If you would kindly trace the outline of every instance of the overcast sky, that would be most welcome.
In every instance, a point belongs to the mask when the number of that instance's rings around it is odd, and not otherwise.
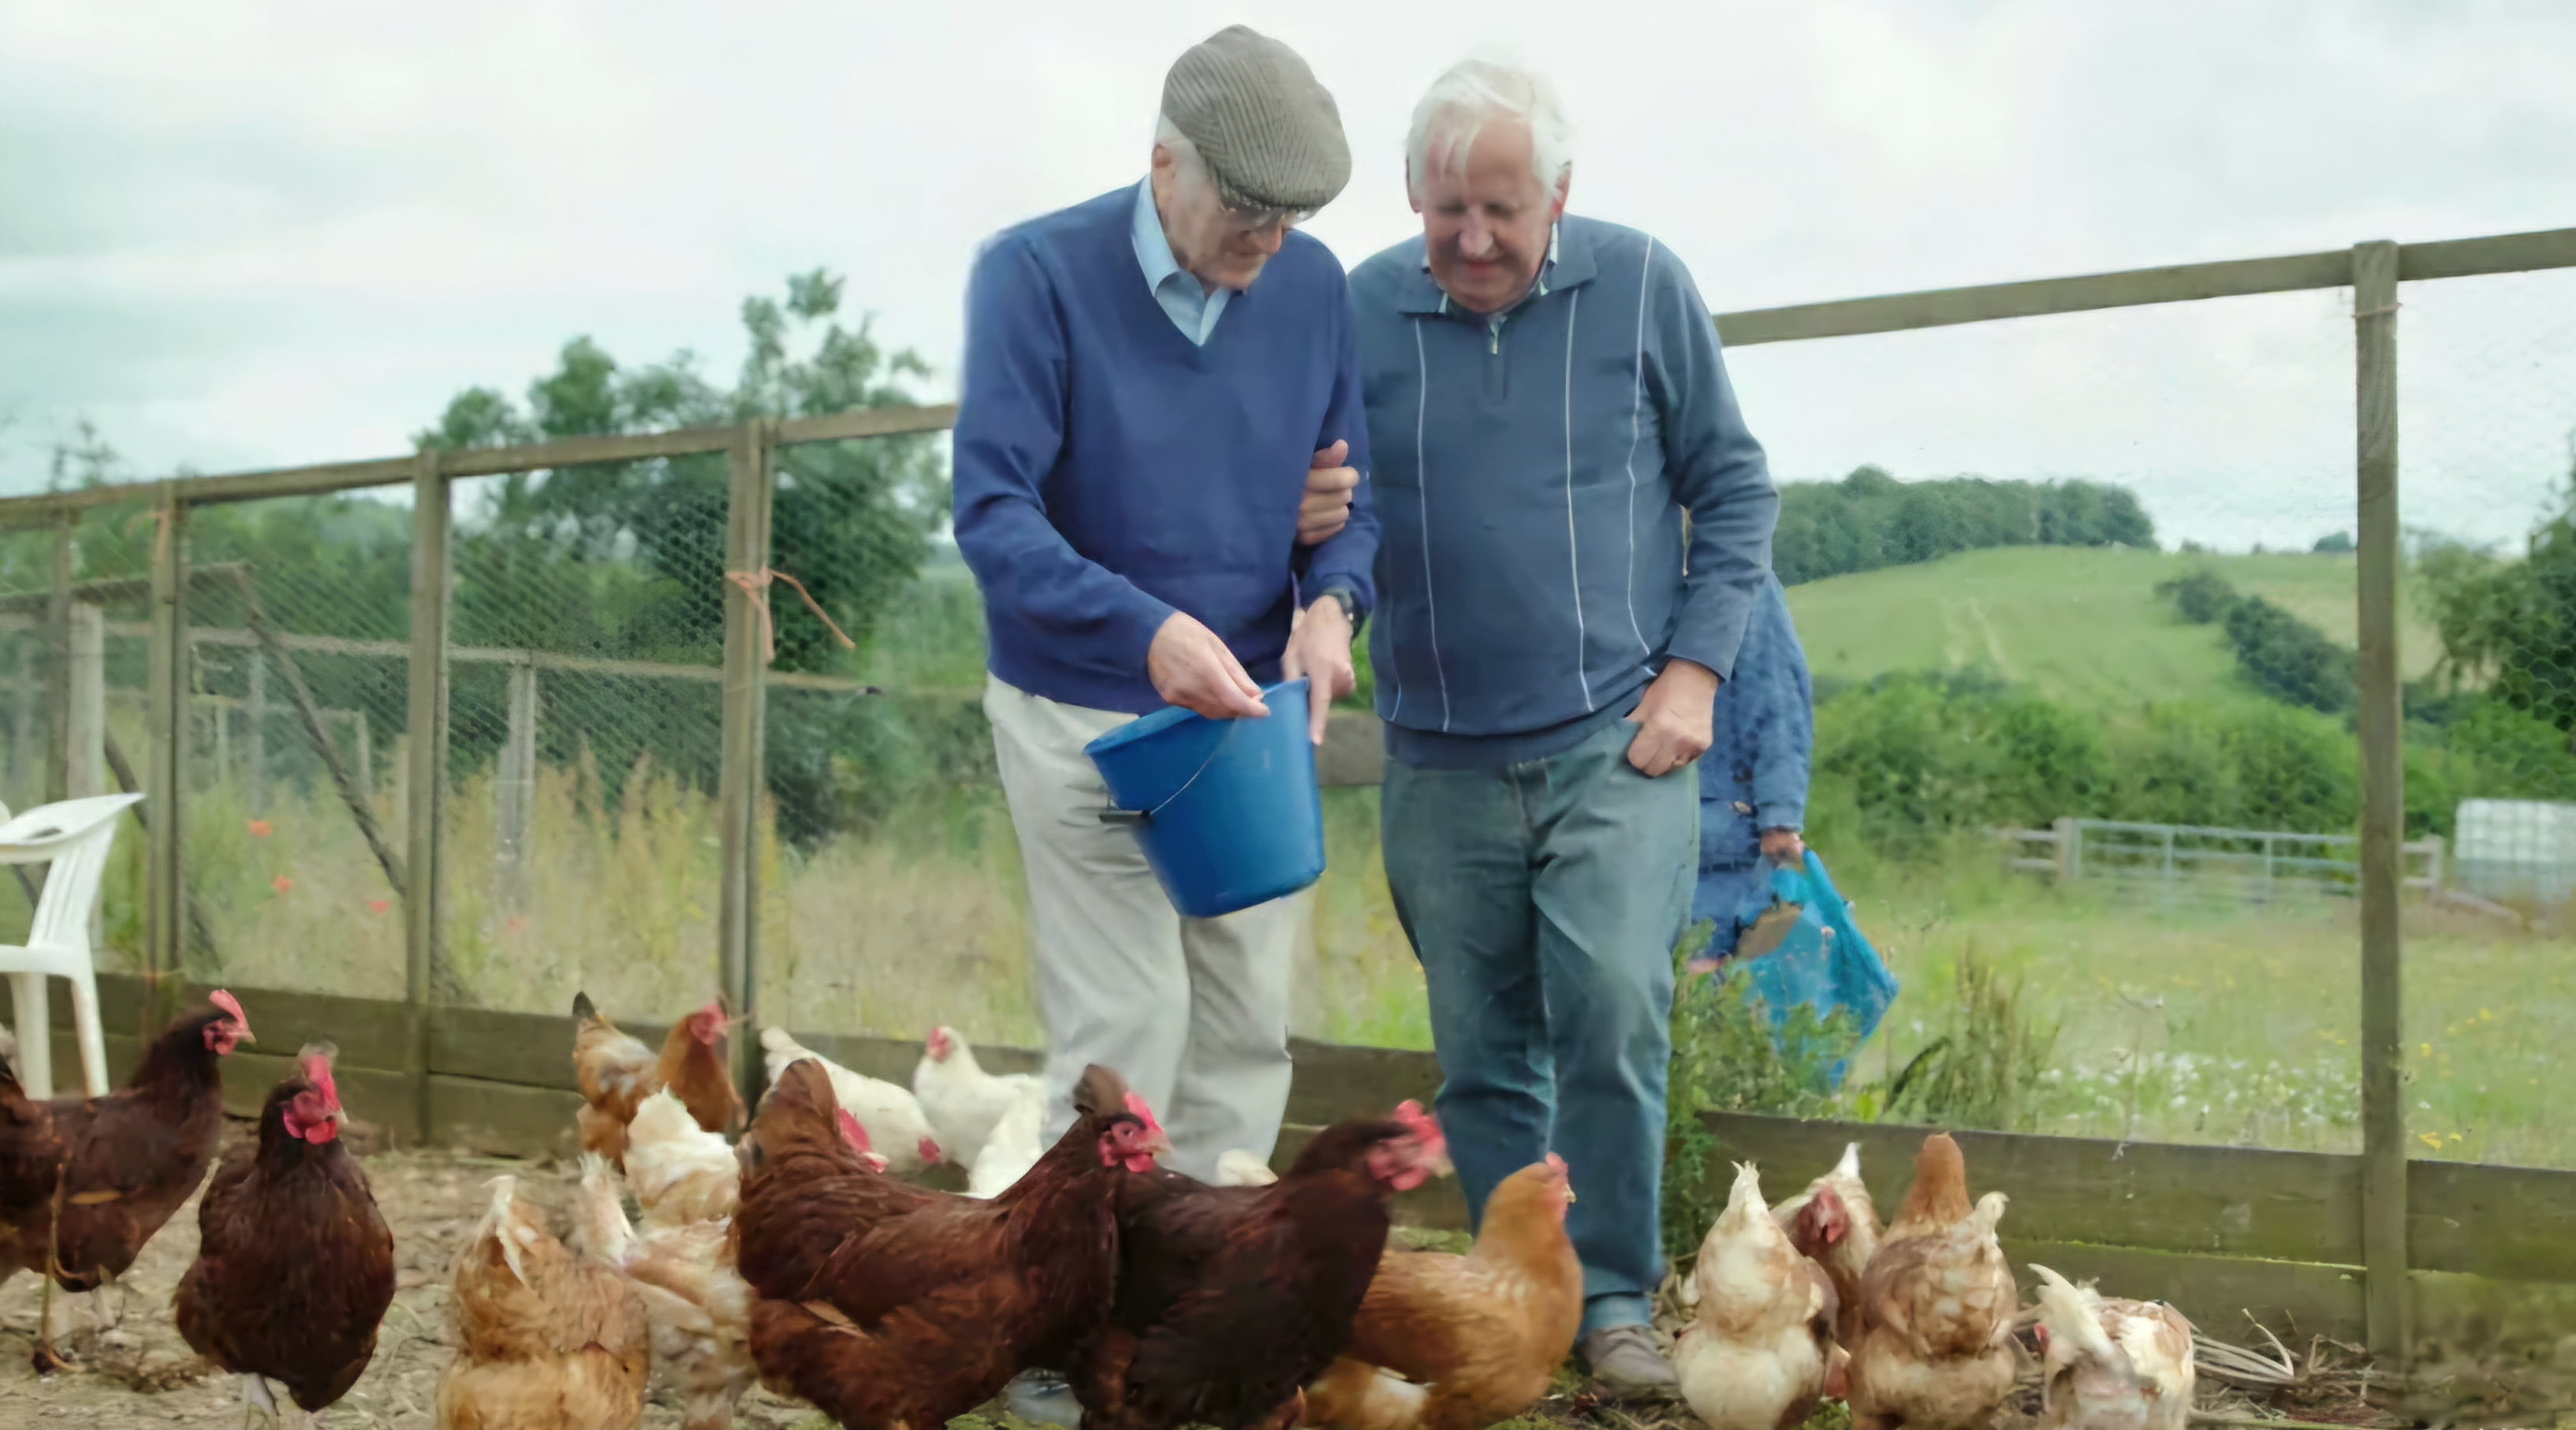
[[[466,384],[522,389],[569,336],[587,333],[630,362],[693,348],[720,374],[739,361],[738,302],[816,264],[840,270],[888,344],[915,347],[940,371],[923,395],[951,392],[965,267],[981,236],[1140,176],[1163,70],[1187,44],[1240,19],[1296,45],[1339,99],[1357,165],[1352,187],[1311,226],[1349,264],[1408,233],[1400,145],[1411,103],[1440,68],[1471,51],[1543,65],[1560,84],[1577,127],[1576,209],[1651,230],[1682,256],[1717,310],[1999,280],[2576,225],[2576,3],[2077,3],[1545,4],[1061,5],[108,4],[0,2],[0,489],[40,486],[46,445],[84,414],[147,475],[393,455]],[[1874,459],[1905,477],[2103,475],[2135,484],[2169,538],[2299,544],[2350,522],[2349,295],[2334,292],[1741,350],[1731,365],[1781,478],[1827,477]],[[2517,537],[2565,471],[2576,417],[2576,273],[2409,286],[2404,323],[2408,519],[2488,539]]]

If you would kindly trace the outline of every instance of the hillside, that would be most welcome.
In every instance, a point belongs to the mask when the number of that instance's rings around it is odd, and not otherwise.
[[[1932,562],[1828,579],[1789,588],[1789,602],[1817,677],[1860,681],[1890,671],[1962,668],[1980,664],[2061,700],[2097,705],[2192,697],[2251,698],[2237,680],[2234,659],[2217,627],[2181,625],[2152,589],[2160,581],[2207,566],[2247,594],[2269,597],[2347,645],[2355,639],[2354,557],[2309,555],[2203,556],[2103,548],[2013,547],[1961,553]],[[2405,613],[2402,655],[2409,679],[2427,673],[2440,651],[2431,631],[2411,610]]]

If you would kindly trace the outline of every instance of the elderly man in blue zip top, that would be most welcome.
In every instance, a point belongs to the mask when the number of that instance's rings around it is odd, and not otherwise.
[[[1579,1350],[1605,1388],[1629,1399],[1671,1398],[1677,1384],[1649,1329],[1649,1299],[1664,1273],[1657,1222],[1674,953],[1698,873],[1698,759],[1710,746],[1713,705],[1765,590],[1778,497],[1726,377],[1713,321],[1678,257],[1644,233],[1563,212],[1571,174],[1566,122],[1549,87],[1526,72],[1470,61],[1439,79],[1415,111],[1408,144],[1407,183],[1424,231],[1355,269],[1380,544],[1379,609],[1370,647],[1389,758],[1382,795],[1383,850],[1397,912],[1426,973],[1435,1046],[1445,1078],[1438,1106],[1470,1207],[1479,1208],[1500,1179],[1556,1150],[1582,1193],[1568,1224],[1586,1272]]]
[[[1333,99],[1288,47],[1236,25],[1186,52],[1167,74],[1149,174],[1140,181],[1001,233],[972,269],[954,459],[955,536],[986,600],[989,681],[984,703],[1028,881],[1040,1010],[1050,1039],[1051,1138],[1071,1124],[1069,1090],[1085,1063],[1112,1065],[1163,1117],[1181,1170],[1207,1178],[1228,1149],[1271,1155],[1290,1090],[1287,1030],[1295,897],[1216,919],[1182,918],[1156,883],[1130,830],[1100,821],[1110,799],[1084,745],[1136,716],[1177,704],[1215,719],[1265,715],[1264,686],[1307,675],[1316,739],[1331,699],[1352,689],[1351,635],[1370,607],[1377,526],[1358,474],[1368,466],[1354,313],[1341,263],[1295,225],[1343,189],[1351,163]]]
[[[1714,920],[1711,942],[1689,966],[1691,972],[1712,971],[1732,953],[1742,931],[1738,918],[1769,903],[1773,868],[1801,866],[1806,855],[1802,837],[1812,761],[1813,721],[1811,674],[1781,585],[1767,580],[1744,633],[1732,678],[1719,688],[1714,703],[1711,748],[1702,763],[1699,877],[1690,920]]]

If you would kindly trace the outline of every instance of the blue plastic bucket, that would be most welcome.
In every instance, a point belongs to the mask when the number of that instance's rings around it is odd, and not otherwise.
[[[1317,881],[1325,866],[1320,799],[1309,727],[1308,682],[1301,677],[1263,690],[1268,717],[1217,721],[1174,706],[1123,725],[1086,746],[1117,807],[1102,817],[1132,826],[1150,866],[1176,909],[1186,916],[1212,919],[1295,892]]]

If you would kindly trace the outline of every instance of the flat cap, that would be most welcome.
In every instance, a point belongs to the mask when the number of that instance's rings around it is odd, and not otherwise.
[[[1237,208],[1314,211],[1329,203],[1345,187],[1351,172],[1350,154],[1334,100],[1295,51],[1242,25],[1230,26],[1184,53],[1168,71],[1161,111],[1199,151],[1224,203]]]

